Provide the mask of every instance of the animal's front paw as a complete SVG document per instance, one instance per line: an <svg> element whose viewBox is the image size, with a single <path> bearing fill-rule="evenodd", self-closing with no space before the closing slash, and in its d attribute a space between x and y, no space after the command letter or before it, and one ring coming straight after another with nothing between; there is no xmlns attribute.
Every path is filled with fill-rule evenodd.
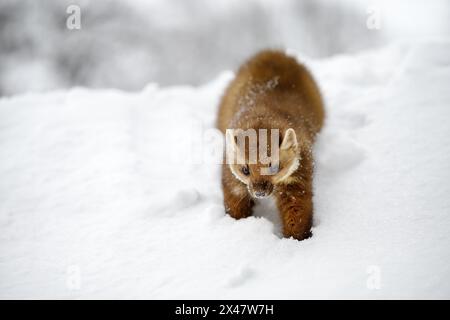
<svg viewBox="0 0 450 320"><path fill-rule="evenodd" d="M291 210L283 215L283 233L285 237L292 237L298 240L303 240L308 238L312 236L311 227L311 215L307 214L303 214L298 208L291 208Z"/></svg>
<svg viewBox="0 0 450 320"><path fill-rule="evenodd" d="M299 231L301 232L295 231L286 231L284 232L284 236L288 238L292 237L297 240L301 241L309 238L313 235L311 230L307 230L309 231Z"/></svg>
<svg viewBox="0 0 450 320"><path fill-rule="evenodd" d="M245 201L241 201L241 203L225 203L225 212L234 218L237 219L245 218L251 216L252 212L252 208L254 204L253 200L250 199Z"/></svg>

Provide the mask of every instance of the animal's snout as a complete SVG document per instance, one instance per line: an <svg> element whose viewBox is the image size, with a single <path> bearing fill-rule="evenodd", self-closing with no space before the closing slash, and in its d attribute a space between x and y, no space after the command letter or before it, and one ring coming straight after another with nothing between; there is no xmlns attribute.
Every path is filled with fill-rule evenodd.
<svg viewBox="0 0 450 320"><path fill-rule="evenodd" d="M260 181L262 182L253 183L252 186L253 193L254 197L259 198L269 197L273 190L273 184L268 181Z"/></svg>

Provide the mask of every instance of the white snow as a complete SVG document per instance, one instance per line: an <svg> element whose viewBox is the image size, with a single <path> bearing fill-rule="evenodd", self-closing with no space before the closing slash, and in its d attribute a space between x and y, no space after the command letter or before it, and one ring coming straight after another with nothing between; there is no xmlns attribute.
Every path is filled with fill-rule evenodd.
<svg viewBox="0 0 450 320"><path fill-rule="evenodd" d="M352 298L450 298L450 254L450 43L439 39L420 43L402 43L352 56L339 56L324 60L307 60L323 90L327 105L327 121L316 146L315 209L314 237L302 242L280 238L280 224L272 204L258 204L254 217L237 221L224 214L220 184L220 167L212 161L218 156L210 153L216 131L212 130L219 98L231 75L228 71L206 86L160 88L152 83L139 93L105 90L75 89L44 94L30 94L0 99L0 298Z"/></svg>

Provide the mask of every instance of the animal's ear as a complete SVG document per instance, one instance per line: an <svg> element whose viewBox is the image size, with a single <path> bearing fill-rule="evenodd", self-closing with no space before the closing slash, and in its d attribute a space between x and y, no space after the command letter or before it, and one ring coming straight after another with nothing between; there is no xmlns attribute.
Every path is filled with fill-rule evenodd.
<svg viewBox="0 0 450 320"><path fill-rule="evenodd" d="M245 159L241 156L241 152L239 152L237 141L237 138L233 129L227 129L226 132L225 138L227 161L228 164L233 164L237 163L239 164L243 164L245 163Z"/></svg>
<svg viewBox="0 0 450 320"><path fill-rule="evenodd" d="M236 152L237 148L237 143L236 138L234 134L234 130L232 129L226 129L226 142L227 150L231 151Z"/></svg>
<svg viewBox="0 0 450 320"><path fill-rule="evenodd" d="M295 131L291 128L290 128L285 131L284 137L280 146L280 149L284 149L284 150L292 148L294 148L296 149L298 145L297 139Z"/></svg>
<svg viewBox="0 0 450 320"><path fill-rule="evenodd" d="M225 141L227 152L233 154L239 154L239 150L237 142L237 138L235 135L234 129L227 129L225 133Z"/></svg>

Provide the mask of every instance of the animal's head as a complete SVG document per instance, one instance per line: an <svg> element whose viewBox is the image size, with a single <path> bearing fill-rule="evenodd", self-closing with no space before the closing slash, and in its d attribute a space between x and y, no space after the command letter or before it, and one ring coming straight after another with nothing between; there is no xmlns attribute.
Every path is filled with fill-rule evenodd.
<svg viewBox="0 0 450 320"><path fill-rule="evenodd" d="M262 198L270 196L276 185L287 181L296 170L300 162L299 147L295 131L289 127L285 132L278 136L269 138L265 135L261 135L261 130L255 131L246 130L245 132L241 130L227 130L227 164L235 177L247 186L248 191L253 198Z"/></svg>

